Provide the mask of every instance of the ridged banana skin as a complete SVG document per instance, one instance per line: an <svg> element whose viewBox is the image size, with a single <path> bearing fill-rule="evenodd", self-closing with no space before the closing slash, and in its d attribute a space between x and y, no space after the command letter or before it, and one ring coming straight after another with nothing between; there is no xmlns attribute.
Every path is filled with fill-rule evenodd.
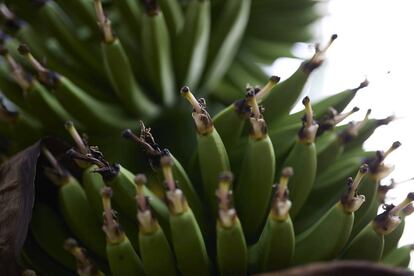
<svg viewBox="0 0 414 276"><path fill-rule="evenodd" d="M215 216L217 212L217 202L216 191L218 187L218 177L221 172L230 170L230 165L226 150L218 132L214 128L211 133L205 135L197 134L197 139L198 157L204 190L204 195L207 201L210 205L210 211L213 216Z"/></svg>
<svg viewBox="0 0 414 276"><path fill-rule="evenodd" d="M365 260L375 262L379 262L382 256L384 245L384 236L377 233L374 229L372 223L370 223L353 239L345 250L341 258L344 259L361 260Z"/></svg>
<svg viewBox="0 0 414 276"><path fill-rule="evenodd" d="M127 237L122 243L112 244L108 243L106 247L107 256L110 269L113 276L136 275L136 276L145 275L144 268L141 260L135 251Z"/></svg>
<svg viewBox="0 0 414 276"><path fill-rule="evenodd" d="M225 276L238 275L242 276L247 274L247 259L248 259L246 242L243 233L239 220L237 219L236 224L228 228L221 226L219 222L217 225L217 261L220 275Z"/></svg>
<svg viewBox="0 0 414 276"><path fill-rule="evenodd" d="M175 258L171 248L167 239L164 234L162 229L160 228L153 233L147 234L139 233L139 242L141 255L144 268L146 275L150 276L167 275L172 275L170 276L178 275Z"/></svg>
<svg viewBox="0 0 414 276"><path fill-rule="evenodd" d="M74 270L76 266L74 258L63 248L63 243L71 234L57 213L46 204L39 202L34 207L30 228L34 238L39 246L54 260L64 266L69 270Z"/></svg>
<svg viewBox="0 0 414 276"><path fill-rule="evenodd" d="M192 211L189 209L178 215L172 214L170 218L171 228L172 243L176 258L178 268L183 276L193 276L191 275L209 276L211 272L210 263L200 229L197 224Z"/></svg>
<svg viewBox="0 0 414 276"><path fill-rule="evenodd" d="M304 204L312 189L315 180L317 163L315 143L305 144L297 141L291 150L284 162L283 167L292 167L295 172L295 174L290 178L288 186L289 192L289 196L292 202L292 207L290 211L290 216L294 219Z"/></svg>
<svg viewBox="0 0 414 276"><path fill-rule="evenodd" d="M394 249L384 256L381 262L384 264L389 265L395 267L399 267L408 268L411 258L410 256L412 251L412 247L411 245L407 245L399 248Z"/></svg>
<svg viewBox="0 0 414 276"><path fill-rule="evenodd" d="M99 173L95 172L98 168L96 165L91 165L83 171L82 176L82 183L85 193L97 220L101 224L103 220L103 211L102 198L101 191L104 186L105 188L105 183L102 177Z"/></svg>
<svg viewBox="0 0 414 276"><path fill-rule="evenodd" d="M267 135L262 140L255 140L251 137L247 147L240 172L238 176L234 192L235 198L236 209L244 231L248 244L253 242L258 239L262 228L265 222L271 198L271 193L275 175L276 164L275 153L270 139Z"/></svg>
<svg viewBox="0 0 414 276"><path fill-rule="evenodd" d="M318 221L309 229L296 237L295 254L293 263L297 265L302 264L319 261L325 261L335 258L345 246L350 236L354 218L354 214L345 211L340 203L337 203ZM315 248L311 253L309 248Z"/></svg>

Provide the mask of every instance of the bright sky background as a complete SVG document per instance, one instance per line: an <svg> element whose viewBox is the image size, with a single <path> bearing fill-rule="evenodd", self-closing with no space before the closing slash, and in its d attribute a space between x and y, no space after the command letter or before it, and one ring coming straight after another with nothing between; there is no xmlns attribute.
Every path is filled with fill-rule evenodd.
<svg viewBox="0 0 414 276"><path fill-rule="evenodd" d="M366 76L370 82L370 86L360 91L351 106L357 105L361 110L350 119L357 120L362 119L367 109L372 108L372 117L383 118L395 114L399 119L385 127L381 127L365 145L367 150L386 150L396 139L402 143L402 147L393 153L387 158L386 163L395 164L395 171L382 183L389 183L389 178L394 178L397 182L414 177L414 75L414 53L413 49L414 37L414 0L330 0L325 9L328 14L317 31L320 35L321 41L326 42L332 34L337 33L339 37L329 51L325 64L315 75L306 92L314 99L350 88L356 87ZM272 73L285 78L296 69L300 61L276 61L270 70ZM408 182L389 192L387 203L397 203L404 199L408 192L414 191L414 182ZM400 241L401 245L414 244L414 215L406 219L405 233ZM299 53L306 56L310 54L308 47L299 47ZM414 254L412 254L411 268L414 269Z"/></svg>

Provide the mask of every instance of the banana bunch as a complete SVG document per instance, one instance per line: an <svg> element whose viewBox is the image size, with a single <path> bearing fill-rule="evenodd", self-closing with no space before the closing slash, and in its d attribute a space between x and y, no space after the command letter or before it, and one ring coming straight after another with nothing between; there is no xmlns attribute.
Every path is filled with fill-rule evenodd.
<svg viewBox="0 0 414 276"><path fill-rule="evenodd" d="M394 118L370 119L370 110L358 121L340 124L360 110L349 106L357 92L369 84L366 80L355 88L344 90L315 103L301 93L311 74L323 63L326 52L338 36L334 35L326 45L316 47L314 55L303 62L292 76L281 82L278 76L268 77L260 68L278 57L290 55L292 43L311 39L310 25L322 16L317 10L318 1L308 0L142 0L73 0L13 0L0 4L0 12L4 25L0 34L0 138L4 137L10 146L1 150L1 159L46 134L71 139L74 146L62 156L45 147L41 158L48 161L38 183L44 193L36 200L29 232L20 260L28 275L95 275L244 275L282 269L309 263L337 259L367 260L407 268L413 246L398 247L407 216L414 212L412 192L398 205L387 204L386 193L395 187L395 181L386 186L380 182L395 168L384 161L401 143L395 142L386 151L366 152L361 146L378 128L391 122ZM290 114L298 99L302 99L304 110ZM377 216L380 205L385 210ZM76 168L68 166L68 158Z"/></svg>

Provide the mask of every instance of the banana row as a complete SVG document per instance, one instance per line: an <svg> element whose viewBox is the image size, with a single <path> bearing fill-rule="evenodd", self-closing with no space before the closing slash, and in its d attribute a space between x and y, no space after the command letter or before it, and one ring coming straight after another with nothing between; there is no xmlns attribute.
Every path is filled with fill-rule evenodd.
<svg viewBox="0 0 414 276"><path fill-rule="evenodd" d="M311 262L329 260L334 258L370 260L400 266L406 264L410 247L396 248L404 227L404 218L412 213L414 196L411 192L404 201L397 205L384 205L385 211L377 216L376 212L387 190L378 182L393 169L384 163L385 158L401 144L396 141L386 152L366 153L357 148L349 152L345 148L340 151L329 145L338 143L342 147L367 126L369 111L361 122L335 127L338 122L356 112L356 107L342 115L331 109L316 121L324 102L316 103L312 109L309 97L302 99L305 107L301 125L297 128L296 139L281 162L283 170L277 168L276 154L263 113L264 109L258 102L265 103L278 81L278 77L272 77L262 89L249 89L244 97L217 116L240 126L238 134L230 133L222 138L207 110L205 99L196 99L188 87L181 88L181 94L191 105L197 140L197 159L201 182L194 183L177 159L155 141L150 129L141 124L139 136L129 129L124 131L123 136L137 144L146 157L152 170L145 172L165 190L163 199L158 197L146 188L147 178L143 175L134 175L120 164L110 164L96 147L88 146L86 139L81 137L71 121L65 125L76 146L66 153L84 170L81 183L72 176L46 148L44 154L52 165L45 172L49 179L59 187L59 207L65 223L45 205L37 204L31 229L37 244L67 270L76 270L83 275L99 275L104 272L119 275L133 274L144 275L178 274L187 275L202 274L239 275L268 271ZM247 142L241 145L244 152L237 175L230 174L234 159L229 157L223 138L241 140L246 134ZM336 177L335 166L329 166L322 172L327 182L318 182L316 163L325 156L347 171L347 175ZM60 246L69 235L74 237L89 251L90 259L85 257L82 249L70 239L65 246L76 259L76 269L64 248ZM56 225L46 237L40 221L46 218ZM273 180L280 170L280 182L272 188ZM352 166L343 166L344 161L355 160ZM326 135L334 135L337 139L321 139ZM350 99L336 100L338 106ZM309 254L309 248L315 248L316 252ZM251 125L247 133L244 124ZM357 171L355 178L348 177ZM201 207L204 201L209 208ZM332 154L323 155L326 150ZM324 101L335 102L332 98Z"/></svg>

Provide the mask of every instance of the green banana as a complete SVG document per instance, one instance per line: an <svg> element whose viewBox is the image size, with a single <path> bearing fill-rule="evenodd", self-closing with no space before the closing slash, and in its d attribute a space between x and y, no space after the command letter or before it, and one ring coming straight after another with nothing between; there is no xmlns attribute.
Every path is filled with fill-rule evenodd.
<svg viewBox="0 0 414 276"><path fill-rule="evenodd" d="M85 249L80 247L79 246L76 240L72 239L73 238L68 238L64 243L63 245L65 249L66 250L71 253L76 260L77 270L78 275L93 276L105 276L105 274L99 270L98 269L93 262L89 259L85 253Z"/></svg>
<svg viewBox="0 0 414 276"><path fill-rule="evenodd" d="M404 201L397 206L389 205L383 213L376 216L372 222L364 227L362 231L352 240L344 251L341 259L350 259L367 260L376 262L380 261L383 253L384 243L384 235L387 235L394 231L401 222L401 218L397 215L403 208L411 203L414 199L414 193L409 193Z"/></svg>
<svg viewBox="0 0 414 276"><path fill-rule="evenodd" d="M187 85L191 87L197 87L204 69L207 56L209 38L210 34L210 0L192 0L188 5L186 12L183 29L179 33L176 41L175 52L175 71L177 75L178 83L182 85Z"/></svg>
<svg viewBox="0 0 414 276"><path fill-rule="evenodd" d="M59 204L63 217L70 229L79 240L102 259L106 259L105 246L105 238L95 217L89 202L83 189L76 179L60 166L58 162L50 152L45 148L42 149L45 156L49 161L53 168L45 171L46 174L53 183L59 186L58 196Z"/></svg>
<svg viewBox="0 0 414 276"><path fill-rule="evenodd" d="M280 83L274 90L273 92L263 97L262 103L269 119L269 126L271 129L276 122L285 116L288 115L293 106L300 95L309 76L313 71L321 65L324 59L324 55L325 53L332 43L337 37L336 35L332 35L331 39L325 48L317 50L313 57L302 64L292 76L285 81ZM259 93L258 97L261 97Z"/></svg>
<svg viewBox="0 0 414 276"><path fill-rule="evenodd" d="M207 61L207 66L205 71L205 75L201 91L204 93L215 88L222 77L230 66L235 56L248 22L251 0L237 1L239 0L227 0L221 9L216 21L213 21Z"/></svg>
<svg viewBox="0 0 414 276"><path fill-rule="evenodd" d="M213 123L223 141L225 147L230 153L232 148L236 145L242 133L246 120L249 116L249 108L244 98L235 102L226 108L224 109L213 118ZM271 76L267 84L261 89L257 90L252 90L259 95L268 95L275 85L279 82L280 78L276 76ZM262 98L258 98L259 103ZM231 128L227 127L231 124Z"/></svg>
<svg viewBox="0 0 414 276"><path fill-rule="evenodd" d="M165 20L169 29L169 32L173 38L175 34L176 34L180 32L180 31L183 27L185 19L182 10L180 6L179 1L175 0L144 0L144 2L148 2L152 4L158 2L164 15L165 15Z"/></svg>
<svg viewBox="0 0 414 276"><path fill-rule="evenodd" d="M411 253L414 249L414 245L410 244L412 245L407 245L397 248L396 248L384 256L381 262L384 264L393 266L394 267L399 267L408 268L410 263L411 258L410 257Z"/></svg>
<svg viewBox="0 0 414 276"><path fill-rule="evenodd" d="M290 265L294 256L295 246L295 237L293 225L289 213L290 208L292 204L288 197L288 189L287 189L289 177L293 176L293 170L291 167L287 167L282 170L282 174L279 182L276 186L275 193L268 218L264 228L257 243L249 249L249 254L250 272L261 272L277 270L284 268Z"/></svg>
<svg viewBox="0 0 414 276"><path fill-rule="evenodd" d="M152 0L144 1L146 12L142 18L141 41L141 49L144 54L143 59L150 82L157 95L156 95L165 105L170 106L175 102L175 79L172 62L172 58L170 48L170 39L163 13L161 11L156 1Z"/></svg>
<svg viewBox="0 0 414 276"><path fill-rule="evenodd" d="M217 176L221 172L230 170L230 164L225 147L218 133L214 127L212 120L207 110L207 107L204 99L197 100L191 92L189 88L186 86L181 89L181 93L189 102L193 108L192 116L196 125L197 137L197 149L199 164L201 171L204 195L210 206L211 213L215 216L217 212L217 199L215 194L217 187Z"/></svg>
<svg viewBox="0 0 414 276"><path fill-rule="evenodd" d="M251 131L248 144L246 148L237 182L235 189L235 203L247 242L251 243L258 239L261 228L265 222L268 208L271 198L272 183L274 182L276 162L274 149L267 133L266 123L262 115L262 111L257 103L254 91L249 91L246 95L245 99L247 104L251 109L250 117Z"/></svg>
<svg viewBox="0 0 414 276"><path fill-rule="evenodd" d="M347 183L348 187L346 192L337 203L307 230L296 237L294 263L301 264L317 261L324 261L336 257L339 252L344 248L350 236L354 219L354 212L358 210L365 200L365 196L357 194L358 185L360 184L362 179L368 172L368 165L365 164L360 167L359 171L354 180L350 177ZM318 248L310 254L309 248Z"/></svg>
<svg viewBox="0 0 414 276"><path fill-rule="evenodd" d="M146 275L150 276L163 275L178 275L174 256L163 230L159 225L151 210L149 203L151 199L145 196L143 188L147 180L144 174L138 174L135 178L136 188L137 192L136 197L138 208L137 218L140 226L139 237L139 245L143 264ZM161 260L162 265L159 264Z"/></svg>
<svg viewBox="0 0 414 276"><path fill-rule="evenodd" d="M101 45L102 53L106 72L118 97L127 110L133 114L143 116L143 118L151 118L155 116L159 113L159 108L150 100L146 96L136 81L134 75L131 65L124 49L119 39L114 36L111 25L111 21L106 17L100 0L95 0L95 7L100 29L103 37Z"/></svg>
<svg viewBox="0 0 414 276"><path fill-rule="evenodd" d="M208 257L202 234L191 209L190 209L182 191L176 187L171 168L173 163L172 159L168 154L161 157L160 163L163 169L164 176L167 189L166 196L170 212L170 222L172 242L174 252L177 259L178 268L183 276L192 275L210 275L210 261Z"/></svg>
<svg viewBox="0 0 414 276"><path fill-rule="evenodd" d="M294 219L304 204L312 189L316 173L317 162L316 151L314 141L316 133L317 133L318 125L313 119L313 113L309 98L305 97L302 102L305 106L305 117L302 128L299 132L299 136L294 146L290 151L283 164L283 167L292 167L295 173L290 180L289 183L290 198L292 202L292 206L290 214L293 220Z"/></svg>
<svg viewBox="0 0 414 276"><path fill-rule="evenodd" d="M145 275L143 264L126 235L121 229L114 211L111 206L112 189L109 187L104 187L101 192L102 193L103 215L104 218L103 229L106 235L106 252L111 272L113 276L134 275Z"/></svg>
<svg viewBox="0 0 414 276"><path fill-rule="evenodd" d="M217 240L216 244L217 248L217 261L220 275L247 275L247 258L248 260L246 242L244 237L242 227L236 213L236 211L231 205L231 187L233 180L233 175L229 172L224 171L220 173L218 188L216 191L219 206L218 211L218 216L216 229L217 233Z"/></svg>

